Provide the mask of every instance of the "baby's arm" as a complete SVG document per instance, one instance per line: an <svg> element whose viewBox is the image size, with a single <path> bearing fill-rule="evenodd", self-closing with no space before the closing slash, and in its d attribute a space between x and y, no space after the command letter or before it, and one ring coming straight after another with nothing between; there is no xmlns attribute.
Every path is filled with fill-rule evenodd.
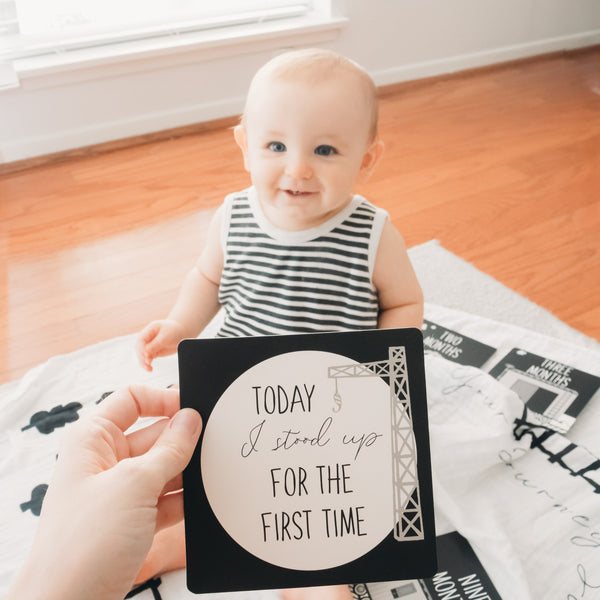
<svg viewBox="0 0 600 600"><path fill-rule="evenodd" d="M373 275L373 281L379 295L380 312L378 322L378 328L413 327L421 328L423 316L423 294L412 265L409 259L403 238L390 222L386 221L382 232L375 263Z"/></svg>
<svg viewBox="0 0 600 600"><path fill-rule="evenodd" d="M223 253L221 245L221 209L219 209L210 224L206 245L195 265L186 276L177 299L167 318L149 323L139 334L136 344L136 349L140 363L148 370L152 370L152 361L157 357L170 355L176 351L178 343L183 339L196 337L210 321L219 310L218 291L223 265Z"/></svg>

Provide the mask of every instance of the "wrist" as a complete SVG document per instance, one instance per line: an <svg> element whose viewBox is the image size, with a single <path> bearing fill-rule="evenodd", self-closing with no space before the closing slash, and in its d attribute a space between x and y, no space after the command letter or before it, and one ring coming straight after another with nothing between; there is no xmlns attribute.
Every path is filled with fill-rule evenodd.
<svg viewBox="0 0 600 600"><path fill-rule="evenodd" d="M176 315L175 316L169 315L166 320L170 324L173 337L177 339L178 342L187 338L195 338L201 332L196 326L180 316Z"/></svg>
<svg viewBox="0 0 600 600"><path fill-rule="evenodd" d="M10 588L5 600L122 600L133 585L133 577L130 585L123 586L117 575L111 580L105 570L96 568L96 560L77 557L70 561L65 559L65 554L56 555L56 560L48 558L48 553L37 553L34 545L28 559L20 571Z"/></svg>
<svg viewBox="0 0 600 600"><path fill-rule="evenodd" d="M33 558L29 558L23 566L9 589L6 600L76 600L76 598L69 589L64 576L60 568L48 570L44 568L45 561L40 561L38 565Z"/></svg>

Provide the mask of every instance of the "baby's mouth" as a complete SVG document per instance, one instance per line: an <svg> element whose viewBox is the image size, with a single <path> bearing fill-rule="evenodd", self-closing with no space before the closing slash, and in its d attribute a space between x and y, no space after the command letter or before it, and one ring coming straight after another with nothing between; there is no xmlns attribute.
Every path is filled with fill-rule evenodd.
<svg viewBox="0 0 600 600"><path fill-rule="evenodd" d="M286 194L294 197L298 197L307 196L313 193L313 192L297 190L285 189L287 190L283 190Z"/></svg>

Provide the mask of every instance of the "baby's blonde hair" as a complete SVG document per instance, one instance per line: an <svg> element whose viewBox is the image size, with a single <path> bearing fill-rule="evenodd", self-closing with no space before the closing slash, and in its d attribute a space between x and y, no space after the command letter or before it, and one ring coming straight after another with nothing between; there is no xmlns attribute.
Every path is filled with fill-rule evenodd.
<svg viewBox="0 0 600 600"><path fill-rule="evenodd" d="M374 141L378 134L378 112L377 89L372 79L363 68L353 61L333 51L316 48L312 48L286 52L275 57L260 68L252 79L247 96L246 103L240 122L245 125L248 106L254 91L260 83L270 78L287 81L300 81L313 85L317 85L330 79L335 72L348 74L356 78L371 112L370 119L369 141Z"/></svg>

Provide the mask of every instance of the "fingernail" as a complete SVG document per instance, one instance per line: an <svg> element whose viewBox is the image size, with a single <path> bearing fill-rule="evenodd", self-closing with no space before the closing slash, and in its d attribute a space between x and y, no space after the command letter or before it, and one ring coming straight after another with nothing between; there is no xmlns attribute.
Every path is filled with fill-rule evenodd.
<svg viewBox="0 0 600 600"><path fill-rule="evenodd" d="M170 425L171 429L193 435L198 431L201 423L201 418L198 412L189 408L185 408L176 413L171 420Z"/></svg>

